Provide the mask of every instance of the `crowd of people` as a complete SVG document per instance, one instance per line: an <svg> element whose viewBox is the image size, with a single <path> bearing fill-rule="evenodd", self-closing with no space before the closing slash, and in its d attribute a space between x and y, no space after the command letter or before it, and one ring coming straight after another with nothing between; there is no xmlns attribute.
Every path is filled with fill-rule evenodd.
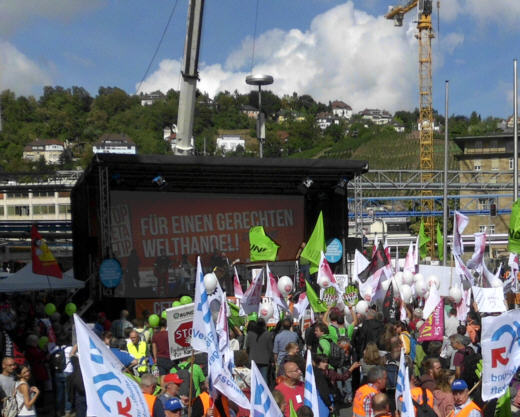
<svg viewBox="0 0 520 417"><path fill-rule="evenodd" d="M385 319L381 307L375 304L361 314L352 307L330 307L326 313L315 313L313 323L304 328L287 314L270 328L262 318L251 318L242 326L230 325L230 346L234 353L233 377L246 396L251 396L251 361L255 362L281 411L285 416L290 417L292 409L299 416L313 416L313 411L304 404L305 355L308 349L312 352L313 370L321 408L320 416L338 415L341 409L352 407L354 417L398 416L402 411L402 399L396 396L399 384L398 375L402 351L409 370L408 379L417 417L474 417L495 415L495 401L485 403L481 400L478 364L482 357L480 350L480 314L473 307L464 323L457 319L456 306L447 299L445 305L444 334L442 340L418 343L417 332L422 320L422 309L406 306L406 316L393 321ZM71 317L57 312L49 315L45 313L45 295L28 297L21 295L0 299L0 348L3 356L0 389L3 407L14 397L19 416L70 416L83 417L87 415L87 402L77 354ZM117 357L128 376L139 383L152 417L187 416L189 407L193 417L212 416L250 416L250 411L237 406L221 395L217 400L210 399L207 377L207 357L201 353L175 361L170 359L167 322L163 317L155 327L149 324L147 312L141 317L131 317L128 311L122 310L118 317L108 317L104 312L97 312L90 323L92 329ZM520 402L520 393L516 396L517 383L515 378L511 384L513 408Z"/></svg>

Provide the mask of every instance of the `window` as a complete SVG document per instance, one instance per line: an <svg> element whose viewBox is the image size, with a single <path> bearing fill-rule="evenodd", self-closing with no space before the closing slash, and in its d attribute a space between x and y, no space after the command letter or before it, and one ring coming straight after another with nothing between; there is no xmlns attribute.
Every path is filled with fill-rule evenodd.
<svg viewBox="0 0 520 417"><path fill-rule="evenodd" d="M498 170L499 168L499 161L500 163L499 159L495 158L494 157L491 161L491 166L492 170Z"/></svg>
<svg viewBox="0 0 520 417"><path fill-rule="evenodd" d="M474 170L476 171L480 171L481 169L481 161L479 160L474 160Z"/></svg>
<svg viewBox="0 0 520 417"><path fill-rule="evenodd" d="M14 193L7 193L7 197L8 199L23 198L27 198L29 197L29 193L27 192L16 192Z"/></svg>
<svg viewBox="0 0 520 417"><path fill-rule="evenodd" d="M70 214L71 212L71 205L69 204L62 204L58 205L58 210L59 214Z"/></svg>
<svg viewBox="0 0 520 417"><path fill-rule="evenodd" d="M4 216L4 206L0 206L0 216Z"/></svg>
<svg viewBox="0 0 520 417"><path fill-rule="evenodd" d="M55 206L53 205L34 205L33 208L33 214L36 215L41 215L54 214L55 212Z"/></svg>
<svg viewBox="0 0 520 417"><path fill-rule="evenodd" d="M10 216L29 216L30 214L30 210L29 205L9 205L11 206L7 206L8 214Z"/></svg>
<svg viewBox="0 0 520 417"><path fill-rule="evenodd" d="M491 234L495 234L495 225L479 225L479 232L482 233L486 232L488 235Z"/></svg>
<svg viewBox="0 0 520 417"><path fill-rule="evenodd" d="M491 204L495 204L495 199L493 198L479 198L478 201L478 210L485 211L489 211L490 207Z"/></svg>
<svg viewBox="0 0 520 417"><path fill-rule="evenodd" d="M33 193L33 197L36 198L50 197L54 197L54 191L34 191Z"/></svg>
<svg viewBox="0 0 520 417"><path fill-rule="evenodd" d="M510 160L509 158L509 168L510 170L514 169L514 161L512 157Z"/></svg>

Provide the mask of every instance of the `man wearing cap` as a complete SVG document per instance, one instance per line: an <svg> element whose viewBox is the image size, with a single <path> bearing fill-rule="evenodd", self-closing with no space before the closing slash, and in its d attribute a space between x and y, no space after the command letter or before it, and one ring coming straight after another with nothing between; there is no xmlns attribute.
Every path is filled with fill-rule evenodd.
<svg viewBox="0 0 520 417"><path fill-rule="evenodd" d="M469 392L467 383L463 380L459 379L453 382L452 387L455 409L454 412L454 417L482 417L482 412L480 408L469 398Z"/></svg>
<svg viewBox="0 0 520 417"><path fill-rule="evenodd" d="M159 398L165 406L167 401L173 398L179 399L179 390L180 386L184 381L178 375L174 373L175 374L169 374L165 375L163 379L164 393L159 396Z"/></svg>
<svg viewBox="0 0 520 417"><path fill-rule="evenodd" d="M164 408L166 417L177 417L181 416L183 411L183 408L182 404L180 400L176 398L171 398L165 403Z"/></svg>

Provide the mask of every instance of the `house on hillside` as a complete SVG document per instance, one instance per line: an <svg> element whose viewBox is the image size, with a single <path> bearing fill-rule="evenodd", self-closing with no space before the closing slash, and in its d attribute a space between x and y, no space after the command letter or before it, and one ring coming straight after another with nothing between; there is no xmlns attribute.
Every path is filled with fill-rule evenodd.
<svg viewBox="0 0 520 417"><path fill-rule="evenodd" d="M350 120L352 116L352 107L342 101L336 100L331 103L331 106L333 115L339 118Z"/></svg>
<svg viewBox="0 0 520 417"><path fill-rule="evenodd" d="M393 121L391 124L391 125L396 132L399 133L404 133L405 131L405 126L400 123Z"/></svg>
<svg viewBox="0 0 520 417"><path fill-rule="evenodd" d="M339 125L339 121L338 117L333 115L333 114L325 112L321 112L323 113L318 113L316 116L316 122L318 126L321 130L325 130L326 129L333 124L338 125Z"/></svg>
<svg viewBox="0 0 520 417"><path fill-rule="evenodd" d="M384 125L389 124L392 120L392 116L389 112L385 110L375 109L365 109L359 113L364 120L368 120L377 125Z"/></svg>
<svg viewBox="0 0 520 417"><path fill-rule="evenodd" d="M158 90L151 93L143 94L141 94L141 105L144 106L151 105L155 102L162 100L166 97L165 96L161 91Z"/></svg>
<svg viewBox="0 0 520 417"><path fill-rule="evenodd" d="M218 137L216 145L218 149L225 153L232 152L236 151L238 146L240 146L245 150L245 139L241 135L231 134L223 134Z"/></svg>
<svg viewBox="0 0 520 417"><path fill-rule="evenodd" d="M41 139L37 139L24 147L23 154L22 158L30 161L37 162L42 156L44 159L46 164L58 164L60 157L63 152L65 148L64 143L58 140L54 139L43 140Z"/></svg>
<svg viewBox="0 0 520 417"><path fill-rule="evenodd" d="M245 114L250 118L255 119L258 117L258 113L259 113L258 109L252 106L248 105L244 105L241 107L241 111L244 115Z"/></svg>
<svg viewBox="0 0 520 417"><path fill-rule="evenodd" d="M137 151L135 143L128 137L123 134L114 134L103 134L100 139L97 143L93 145L93 153L97 154L98 153L125 154L135 155Z"/></svg>

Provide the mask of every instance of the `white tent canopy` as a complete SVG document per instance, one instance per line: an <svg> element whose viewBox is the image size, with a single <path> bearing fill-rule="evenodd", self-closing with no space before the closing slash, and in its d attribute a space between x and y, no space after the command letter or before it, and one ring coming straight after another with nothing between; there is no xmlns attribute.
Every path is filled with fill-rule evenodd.
<svg viewBox="0 0 520 417"><path fill-rule="evenodd" d="M64 273L62 279L50 276L36 274L32 272L32 263L29 263L13 275L11 274L4 278L0 277L0 292L18 292L27 291L50 290L62 290L84 288L84 282L74 279L74 275L72 269Z"/></svg>

